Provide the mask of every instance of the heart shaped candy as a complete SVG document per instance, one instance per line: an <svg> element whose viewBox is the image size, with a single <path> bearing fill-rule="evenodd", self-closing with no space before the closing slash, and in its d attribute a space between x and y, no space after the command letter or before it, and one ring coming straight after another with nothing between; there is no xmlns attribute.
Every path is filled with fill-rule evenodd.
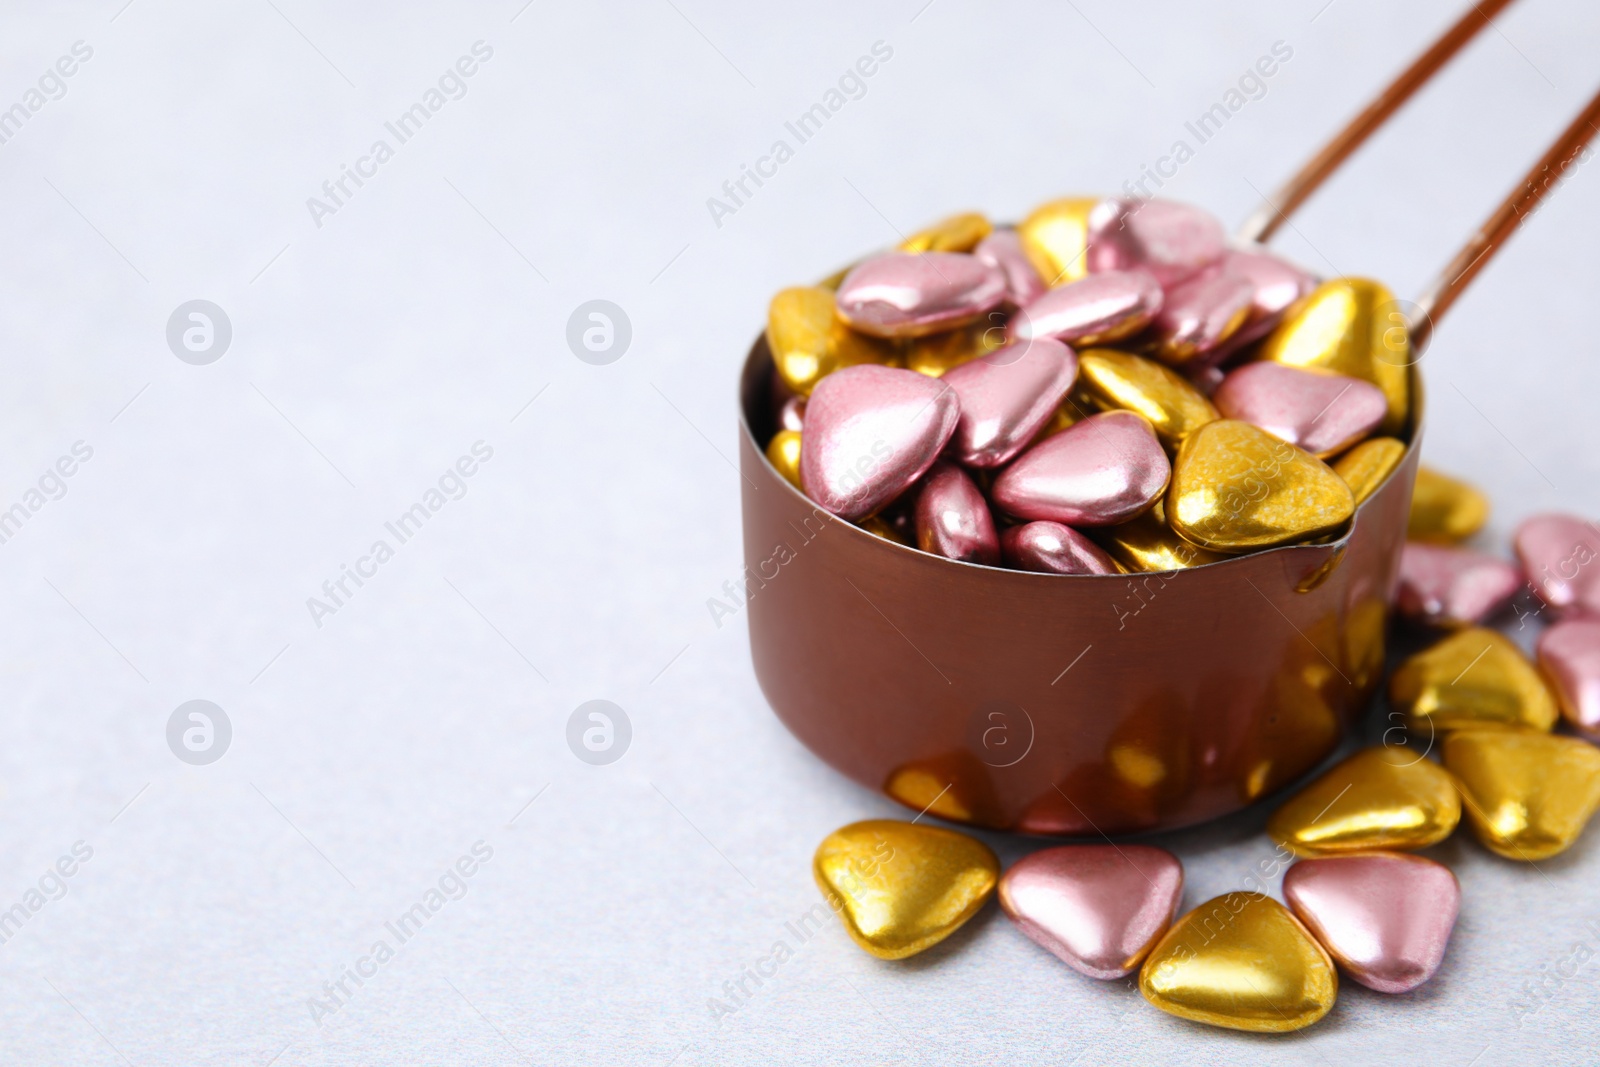
<svg viewBox="0 0 1600 1067"><path fill-rule="evenodd" d="M1330 957L1296 918L1278 902L1256 892L1232 892L1204 903L1178 920L1147 958L1140 972L1140 990L1148 1001L1170 1014L1215 1026L1257 1032L1288 1032L1312 1025L1332 1009L1337 993L1337 976Z"/></svg>
<svg viewBox="0 0 1600 1067"><path fill-rule="evenodd" d="M1304 860L1291 867L1283 879L1283 892L1288 905L1336 961L1356 981L1381 993L1408 993L1434 976L1442 960L1459 911L1460 887L1453 873L1441 864L1417 855L1374 852Z"/></svg>
<svg viewBox="0 0 1600 1067"><path fill-rule="evenodd" d="M881 819L858 822L834 831L818 846L812 869L818 886L844 922L850 937L872 955L885 959L901 959L921 951L948 937L981 908L994 888L999 875L999 863L993 852L980 841L955 831L894 820Z"/></svg>
<svg viewBox="0 0 1600 1067"><path fill-rule="evenodd" d="M1169 852L1152 846L1070 845L1037 851L1012 866L999 881L1000 906L1026 935L1078 971L1094 979L1114 979L1133 972L1171 923L1181 897L1183 874L1181 862Z"/></svg>
<svg viewBox="0 0 1600 1067"><path fill-rule="evenodd" d="M1524 583L1520 569L1499 557L1454 546L1407 542L1402 550L1397 605L1400 614L1415 620L1446 627L1477 625L1507 605Z"/></svg>
<svg viewBox="0 0 1600 1067"><path fill-rule="evenodd" d="M1538 665L1557 694L1563 716L1571 726L1592 741L1600 742L1600 619L1576 618L1559 622L1541 634L1537 647Z"/></svg>
<svg viewBox="0 0 1600 1067"><path fill-rule="evenodd" d="M1347 484L1333 470L1312 455L1245 422L1223 418L1200 427L1185 440L1174 464L1172 480L1164 505L1171 528L1191 543L1217 551L1240 552L1307 540L1340 530L1354 513L1355 500Z"/></svg>
<svg viewBox="0 0 1600 1067"><path fill-rule="evenodd" d="M1091 416L1050 437L1025 452L998 476L990 493L995 504L1014 517L1032 520L1044 519L1074 526L1104 526L1122 522L1147 510L1164 491L1172 468L1148 420L1131 412L1117 411Z"/></svg>
<svg viewBox="0 0 1600 1067"><path fill-rule="evenodd" d="M959 398L960 417L952 443L953 456L965 465L982 468L1000 467L1020 452L1048 422L1071 387L1077 373L1077 360L1072 350L1056 340L1043 339L1015 342L947 371L942 379Z"/></svg>
<svg viewBox="0 0 1600 1067"><path fill-rule="evenodd" d="M1086 346L1107 343L1132 335L1148 324L1162 306L1162 290L1152 275L1145 271L1135 270L1096 274L1047 291L1020 309L1007 326L1008 336L1018 340L1048 337L1067 343Z"/></svg>
<svg viewBox="0 0 1600 1067"><path fill-rule="evenodd" d="M1005 276L999 269L965 253L928 251L920 254L893 253L872 258L856 266L843 279L836 294L838 316L862 333L889 338L913 338L974 322L1004 302L1008 294Z"/></svg>
<svg viewBox="0 0 1600 1067"><path fill-rule="evenodd" d="M1283 804L1270 819L1266 830L1272 839L1298 856L1315 856L1373 850L1406 850L1426 847L1444 840L1456 829L1462 810L1452 777L1426 757L1423 744L1374 747L1361 750L1332 767Z"/></svg>
<svg viewBox="0 0 1600 1067"><path fill-rule="evenodd" d="M1007 528L1001 535L1001 549L1006 562L1014 568L1038 572L1066 574L1119 574L1122 570L1107 553L1079 532L1059 523L1041 520Z"/></svg>
<svg viewBox="0 0 1600 1067"><path fill-rule="evenodd" d="M1026 255L1019 236L1015 230L998 230L984 238L973 251L975 257L1000 270L1006 279L1009 302L1018 307L1026 306L1046 291L1047 285Z"/></svg>
<svg viewBox="0 0 1600 1067"><path fill-rule="evenodd" d="M1388 404L1381 390L1368 382L1340 375L1267 362L1249 363L1229 373L1211 399L1223 416L1248 422L1323 459L1371 433L1384 419Z"/></svg>
<svg viewBox="0 0 1600 1067"><path fill-rule="evenodd" d="M918 546L922 551L952 559L988 565L997 565L1001 559L999 539L985 498L970 476L958 466L944 461L933 467L918 493L915 509L915 520Z"/></svg>
<svg viewBox="0 0 1600 1067"><path fill-rule="evenodd" d="M800 457L801 480L805 492L822 508L851 522L870 516L916 482L930 468L956 428L960 412L955 392L939 380L907 370L869 365L842 368L820 381L808 401Z"/></svg>
<svg viewBox="0 0 1600 1067"><path fill-rule="evenodd" d="M1443 746L1444 765L1460 782L1470 827L1482 845L1504 858L1533 862L1553 856L1573 845L1600 804L1600 748L1578 738L1521 730L1462 729L1446 735Z"/></svg>
<svg viewBox="0 0 1600 1067"><path fill-rule="evenodd" d="M1164 290L1190 277L1219 260L1226 250L1226 237L1221 223L1210 213L1192 205L1160 199L1104 201L1095 206L1088 216L1088 269L1091 274L1114 270L1144 269L1153 274Z"/></svg>
<svg viewBox="0 0 1600 1067"><path fill-rule="evenodd" d="M1515 549L1534 590L1545 602L1561 613L1576 612L1600 616L1600 525L1571 515L1545 514L1526 519L1514 534Z"/></svg>

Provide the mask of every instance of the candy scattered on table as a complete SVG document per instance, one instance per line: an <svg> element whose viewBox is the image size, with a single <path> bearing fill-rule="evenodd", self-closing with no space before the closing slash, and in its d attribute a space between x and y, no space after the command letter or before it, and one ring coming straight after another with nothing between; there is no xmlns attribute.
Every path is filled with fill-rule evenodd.
<svg viewBox="0 0 1600 1067"><path fill-rule="evenodd" d="M1518 527L1513 538L1516 551L1535 593L1558 614L1589 614L1600 617L1600 525L1571 515L1548 514L1530 517Z"/></svg>
<svg viewBox="0 0 1600 1067"><path fill-rule="evenodd" d="M1045 203L1014 228L998 228L977 212L951 216L818 285L782 290L769 307L767 340L784 391L776 400L779 432L802 432L801 486L825 510L882 534L873 517L892 504L908 511L939 454L976 475L972 482L985 497L999 534L1013 524L1047 520L1087 532L1126 569L1174 570L1264 549L1339 537L1349 529L1355 507L1391 475L1406 454L1410 420L1410 344L1391 322L1392 294L1377 282L1347 277L1324 282L1260 246L1230 247L1218 219L1187 203L1072 197ZM930 539L936 553L961 562L1023 567L1006 556L952 550ZM941 382L936 394L895 383L894 370ZM936 439L951 410L958 424L951 442ZM771 455L780 470L793 445L787 438Z"/></svg>
<svg viewBox="0 0 1600 1067"><path fill-rule="evenodd" d="M1389 694L1392 707L1408 716L1415 730L1425 738L1435 732L1472 727L1525 727L1542 731L1550 730L1558 717L1556 699L1533 663L1506 637L1494 630L1476 627L1456 632L1405 661L1391 676Z"/></svg>
<svg viewBox="0 0 1600 1067"><path fill-rule="evenodd" d="M1179 905L1183 883L1182 863L1171 853L1151 846L1133 845L1068 845L1036 851L1007 870L999 883L999 900L1007 916L1031 939L1081 973L1096 979L1115 979L1133 972L1169 927Z"/></svg>
<svg viewBox="0 0 1600 1067"><path fill-rule="evenodd" d="M1412 620L1448 628L1478 625L1507 607L1524 582L1521 570L1510 562L1489 554L1452 546L1409 541L1402 550L1397 605L1400 614Z"/></svg>
<svg viewBox="0 0 1600 1067"><path fill-rule="evenodd" d="M1439 765L1425 758L1422 745L1373 747L1361 750L1323 773L1282 805L1268 823L1267 834L1296 855L1311 857L1374 850L1414 850L1436 844L1454 832L1462 813L1455 782Z"/></svg>
<svg viewBox="0 0 1600 1067"><path fill-rule="evenodd" d="M1600 619L1576 618L1559 622L1542 633L1538 641L1536 652L1538 665L1556 694L1562 715L1571 727L1589 740L1600 743Z"/></svg>
<svg viewBox="0 0 1600 1067"><path fill-rule="evenodd" d="M1285 902L1347 975L1363 985L1383 993L1408 993L1430 979L1441 964L1459 912L1460 886L1450 868L1421 856L1372 852L1303 860L1293 865L1282 879Z"/></svg>
<svg viewBox="0 0 1600 1067"><path fill-rule="evenodd" d="M826 899L842 919L850 937L867 952L882 959L902 959L922 951L945 939L975 914L994 891L1000 871L998 859L985 844L956 831L895 820L877 819L854 823L828 835L818 847L813 862L814 876Z"/></svg>
<svg viewBox="0 0 1600 1067"><path fill-rule="evenodd" d="M1477 839L1488 849L1505 858L1533 862L1556 855L1573 844L1600 803L1600 748L1575 738L1525 730L1470 729L1453 732L1443 739L1443 763L1458 778L1464 798L1468 823Z"/></svg>
<svg viewBox="0 0 1600 1067"><path fill-rule="evenodd" d="M1409 540L1443 544L1456 544L1472 536L1486 523L1489 512L1488 498L1466 483L1425 466L1418 469L1413 495L1407 534Z"/></svg>
<svg viewBox="0 0 1600 1067"><path fill-rule="evenodd" d="M1257 1032L1286 1032L1301 1029L1318 1021L1333 1007L1339 983L1329 954L1282 904L1257 892L1233 892L1211 899L1179 919L1151 952L1140 971L1140 991L1149 1002L1170 1014L1220 1027Z"/></svg>

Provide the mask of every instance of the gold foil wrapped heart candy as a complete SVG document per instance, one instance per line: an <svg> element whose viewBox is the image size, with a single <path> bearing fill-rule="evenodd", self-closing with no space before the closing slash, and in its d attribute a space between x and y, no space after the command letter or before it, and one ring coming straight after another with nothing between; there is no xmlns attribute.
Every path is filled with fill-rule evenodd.
<svg viewBox="0 0 1600 1067"><path fill-rule="evenodd" d="M853 331L836 316L835 293L823 287L794 287L780 291L770 302L766 335L778 374L788 388L801 396L809 396L818 381L839 368L864 363L893 363L896 356L889 343Z"/></svg>
<svg viewBox="0 0 1600 1067"><path fill-rule="evenodd" d="M1322 461L1250 424L1234 420L1218 420L1201 426L1187 438L1177 455L1164 509L1172 529L1191 543L1216 551L1237 553L1303 541L1340 531L1354 514L1355 502L1349 486Z"/></svg>
<svg viewBox="0 0 1600 1067"><path fill-rule="evenodd" d="M1433 845L1451 835L1460 820L1461 808L1455 784L1447 772L1424 757L1420 747L1404 746L1366 748L1329 769L1280 807L1268 823L1267 833L1278 843L1300 856L1319 856L1379 849L1413 850Z"/></svg>
<svg viewBox="0 0 1600 1067"><path fill-rule="evenodd" d="M1510 640L1493 630L1475 627L1457 632L1405 661L1391 677L1389 693L1392 706L1408 715L1415 728L1426 733L1468 727L1525 727L1543 731L1551 730L1559 713L1556 699L1539 671Z"/></svg>
<svg viewBox="0 0 1600 1067"><path fill-rule="evenodd" d="M1278 902L1257 892L1233 892L1206 902L1178 920L1148 956L1140 972L1140 990L1148 1001L1170 1014L1219 1027L1256 1032L1287 1032L1307 1027L1325 1016L1336 1000L1338 982L1331 958L1297 919Z"/></svg>
<svg viewBox="0 0 1600 1067"><path fill-rule="evenodd" d="M1466 539L1483 527L1489 515L1490 505L1485 495L1466 483L1424 466L1418 469L1412 500L1407 535L1409 540L1440 544L1454 544Z"/></svg>
<svg viewBox="0 0 1600 1067"><path fill-rule="evenodd" d="M870 954L885 959L900 959L916 954L948 937L982 907L996 887L1000 871L998 859L986 845L964 834L941 828L881 819L854 823L832 833L818 846L813 866L816 882L843 921L850 937Z"/></svg>
<svg viewBox="0 0 1600 1067"><path fill-rule="evenodd" d="M1471 729L1446 736L1443 748L1444 765L1460 780L1469 824L1481 844L1504 858L1534 862L1558 854L1574 843L1600 803L1600 748L1579 739L1524 730Z"/></svg>

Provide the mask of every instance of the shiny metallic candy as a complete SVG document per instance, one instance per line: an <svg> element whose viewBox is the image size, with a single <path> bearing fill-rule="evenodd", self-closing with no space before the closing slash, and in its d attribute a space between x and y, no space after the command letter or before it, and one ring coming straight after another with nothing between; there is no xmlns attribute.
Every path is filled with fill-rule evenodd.
<svg viewBox="0 0 1600 1067"><path fill-rule="evenodd" d="M941 381L955 393L961 412L951 447L956 460L968 466L980 468L1000 467L1021 452L1049 421L1072 386L1079 365L1072 350L1058 341L1043 338L1013 343L948 371Z"/></svg>
<svg viewBox="0 0 1600 1067"><path fill-rule="evenodd" d="M1171 201L1070 197L1044 204L1010 229L972 211L948 217L817 285L784 289L769 307L767 339L781 384L767 458L823 508L880 536L954 559L1065 574L1182 570L1269 548L1333 540L1348 531L1355 509L1405 458L1410 424L1410 340L1393 326L1388 289L1361 278L1322 282L1258 245L1229 246L1219 221L1198 207ZM1485 612L1482 574L1417 589L1419 615L1445 625L1477 621ZM1471 496L1459 496L1432 521L1450 538L1472 523ZM892 505L898 524L877 516Z"/></svg>
<svg viewBox="0 0 1600 1067"><path fill-rule="evenodd" d="M1096 274L1047 291L1025 306L1011 319L1008 329L1011 338L1022 340L1044 337L1079 346L1107 344L1136 334L1153 320L1162 306L1163 294L1153 275L1140 269Z"/></svg>
<svg viewBox="0 0 1600 1067"><path fill-rule="evenodd" d="M855 823L829 834L818 847L813 862L814 877L825 898L842 919L850 938L869 953L883 959L902 959L922 951L949 936L976 913L993 893L1000 873L999 861L988 847L972 837L946 829L895 820L878 819Z"/></svg>
<svg viewBox="0 0 1600 1067"><path fill-rule="evenodd" d="M1176 855L1148 845L1123 845L1070 845L1037 851L1012 866L999 881L999 899L1004 912L1029 938L1090 979L1114 979L1133 973L1169 927L1180 903L1184 870Z"/></svg>
<svg viewBox="0 0 1600 1067"><path fill-rule="evenodd" d="M1332 956L1342 970L1367 988L1390 994L1410 992L1432 978L1442 962L1459 910L1461 891L1455 875L1444 865L1420 856L1380 852L1365 852L1297 862L1284 876L1283 893L1290 908Z"/></svg>
<svg viewBox="0 0 1600 1067"><path fill-rule="evenodd" d="M1385 418L1386 401L1380 389L1368 382L1336 374L1266 362L1247 364L1228 374L1211 398L1224 417L1246 421L1325 460L1370 435Z"/></svg>
<svg viewBox="0 0 1600 1067"><path fill-rule="evenodd" d="M1002 304L1009 294L1004 273L969 254L932 251L919 254L895 253L872 258L849 271L835 294L838 313L845 323L862 333L885 338L915 338L975 322Z"/></svg>
<svg viewBox="0 0 1600 1067"><path fill-rule="evenodd" d="M954 463L939 463L926 477L918 494L915 513L917 544L922 551L966 562L994 565L1000 561L1000 541L985 497L970 476Z"/></svg>
<svg viewBox="0 0 1600 1067"><path fill-rule="evenodd" d="M1170 1014L1215 1026L1254 1032L1290 1032L1316 1023L1333 1008L1339 986L1332 959L1301 922L1275 900L1255 892L1233 892L1209 900L1179 919L1149 954L1140 970L1139 990L1150 1003Z"/></svg>
<svg viewBox="0 0 1600 1067"><path fill-rule="evenodd" d="M1124 522L1148 510L1166 489L1171 467L1149 421L1133 412L1117 411L1091 416L1031 448L999 474L990 493L996 505L1006 513L1023 520L1048 520L1075 526L1106 526Z"/></svg>
<svg viewBox="0 0 1600 1067"><path fill-rule="evenodd" d="M1402 550L1397 605L1400 614L1412 620L1449 628L1479 625L1506 607L1524 584L1521 570L1510 562L1489 554L1453 546L1408 542Z"/></svg>
<svg viewBox="0 0 1600 1067"><path fill-rule="evenodd" d="M916 483L932 465L955 430L960 415L955 393L937 380L907 370L862 365L839 371L821 381L808 403L800 459L803 491L825 509L851 522L873 514Z"/></svg>
<svg viewBox="0 0 1600 1067"><path fill-rule="evenodd" d="M1016 569L1057 574L1116 574L1122 571L1115 560L1083 534L1063 524L1042 520L1006 528L999 537L1005 562Z"/></svg>

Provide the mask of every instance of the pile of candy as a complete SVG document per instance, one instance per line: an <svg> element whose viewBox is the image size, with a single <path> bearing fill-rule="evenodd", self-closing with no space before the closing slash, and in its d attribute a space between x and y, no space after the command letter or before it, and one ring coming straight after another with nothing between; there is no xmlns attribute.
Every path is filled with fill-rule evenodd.
<svg viewBox="0 0 1600 1067"><path fill-rule="evenodd" d="M903 959L947 938L998 892L1002 909L1025 935L1091 979L1114 979L1138 972L1139 989L1152 1004L1176 1016L1231 1029L1279 1033L1309 1026L1332 1010L1340 972L1381 993L1408 993L1432 977L1441 965L1458 914L1462 889L1447 866L1410 852L1440 843L1465 819L1477 841L1500 857L1532 863L1560 853L1577 841L1600 801L1600 523L1546 514L1524 521L1513 538L1520 565L1457 545L1483 525L1489 505L1480 493L1455 480L1424 469L1418 481L1403 560L1398 610L1415 623L1448 631L1440 640L1404 661L1389 680L1389 705L1408 727L1403 743L1363 749L1329 769L1277 808L1266 829L1283 854L1299 858L1282 876L1282 904L1264 892L1239 890L1213 898L1177 918L1184 884L1179 858L1152 845L1067 845L1035 851L1004 872L988 846L957 831L895 820L862 821L828 835L815 855L814 878L854 941L880 959ZM1505 635L1478 625L1514 604L1519 625L1544 624L1533 663ZM1561 719L1576 736L1551 732Z"/></svg>
<svg viewBox="0 0 1600 1067"><path fill-rule="evenodd" d="M1064 199L1043 205L1014 229L995 230L981 214L957 215L817 286L785 289L770 303L767 340L784 394L767 456L779 471L825 510L889 539L956 560L1069 575L1187 568L1255 550L1339 536L1360 502L1380 485L1404 455L1411 415L1409 342L1388 290L1376 282L1348 277L1322 283L1261 247L1230 247L1218 220L1198 208L1167 201Z"/></svg>

